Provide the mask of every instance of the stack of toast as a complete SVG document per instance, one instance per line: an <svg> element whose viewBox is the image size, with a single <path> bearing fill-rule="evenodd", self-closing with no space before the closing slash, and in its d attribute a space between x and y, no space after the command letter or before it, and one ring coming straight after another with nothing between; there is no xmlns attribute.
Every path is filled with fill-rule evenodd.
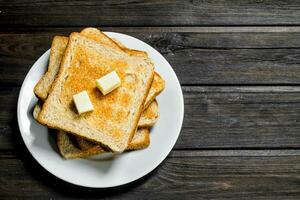
<svg viewBox="0 0 300 200"><path fill-rule="evenodd" d="M34 91L39 100L34 109L33 114L34 118L40 123L52 129L57 130L57 144L60 154L67 159L82 158L106 152L122 152L126 150L136 150L148 147L150 143L150 129L156 122L159 116L159 109L157 101L154 99L164 90L165 84L163 79L155 70L153 65L146 52L130 49L119 42L109 37L96 28L85 28L79 33L71 33L69 37L59 36L55 36L52 42L50 54L48 70L35 86ZM95 79L103 76L112 71L116 71L121 80L121 86L108 94L104 95L97 89ZM72 99L73 95L86 90L94 107L94 111L81 114L77 112Z"/></svg>

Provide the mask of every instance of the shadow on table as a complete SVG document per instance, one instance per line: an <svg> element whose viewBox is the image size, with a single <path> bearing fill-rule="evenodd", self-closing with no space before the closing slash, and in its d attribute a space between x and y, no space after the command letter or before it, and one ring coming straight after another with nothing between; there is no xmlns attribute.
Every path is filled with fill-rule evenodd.
<svg viewBox="0 0 300 200"><path fill-rule="evenodd" d="M18 126L17 118L16 117L12 120L15 125L13 129L13 140L16 156L22 160L24 165L25 170L35 179L42 185L47 187L60 195L64 196L73 197L97 198L102 197L108 197L126 193L141 185L147 181L154 173L155 175L156 169L147 175L135 181L121 186L110 188L102 189L98 189L82 187L71 184L64 181L58 178L51 174L47 171L41 166L39 164L32 156L26 147L22 139Z"/></svg>

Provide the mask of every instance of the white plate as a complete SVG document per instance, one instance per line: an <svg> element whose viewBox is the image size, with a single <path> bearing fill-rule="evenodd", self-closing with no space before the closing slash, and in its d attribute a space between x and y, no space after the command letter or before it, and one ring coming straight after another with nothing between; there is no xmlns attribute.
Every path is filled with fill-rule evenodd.
<svg viewBox="0 0 300 200"><path fill-rule="evenodd" d="M37 101L32 89L44 73L47 68L49 56L49 50L42 55L34 64L28 73L24 81L19 95L17 112L20 131L23 139L28 149L38 163L55 176L73 184L87 187L102 188L117 186L131 182L140 178L147 174L157 167L167 156L175 144L179 135L183 121L184 107L182 91L178 80L175 73L172 68L162 55L149 45L137 39L130 36L118 33L107 32L108 36L117 39L125 45L130 48L146 51L149 55L155 64L155 68L162 76L165 79L166 85L165 89L157 98L160 110L160 116L158 121L151 131L150 135L151 142L149 147L143 150L128 152L118 155L104 155L99 158L82 159L74 160L65 160L57 153L55 142L49 134L47 128L39 124L33 119L32 112L34 106Z"/></svg>

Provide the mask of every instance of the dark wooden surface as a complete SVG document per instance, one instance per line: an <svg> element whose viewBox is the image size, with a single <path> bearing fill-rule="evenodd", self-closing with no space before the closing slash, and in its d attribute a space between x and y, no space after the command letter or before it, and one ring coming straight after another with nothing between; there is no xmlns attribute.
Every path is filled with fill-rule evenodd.
<svg viewBox="0 0 300 200"><path fill-rule="evenodd" d="M250 1L227 0L217 1L84 1L43 1L0 1L0 199L12 199L34 198L39 199L62 198L84 198L159 199L300 199L300 28L299 24L300 6L299 1L280 1L276 0ZM150 174L130 184L116 188L100 190L77 187L59 180L44 170L32 157L22 141L17 124L16 109L18 95L23 79L33 63L42 53L50 47L51 39L54 35L66 35L74 31L78 31L87 26L95 26L107 31L122 32L138 38L150 44L165 56L176 72L181 83L185 101L185 116L181 134L172 152L162 164Z"/></svg>
<svg viewBox="0 0 300 200"><path fill-rule="evenodd" d="M109 0L99 1L95 0L71 2L67 0L62 0L58 1L52 0L27 0L13 1L13 4L4 0L0 1L1 15L0 25L11 26L68 26L72 25L77 26L84 26L88 25L97 26L101 25L104 26L152 26L150 25L158 26L165 25L180 26L187 25L191 26L208 25L298 25L300 14L300 2L292 0L287 0L283 1L277 0L269 0L261 1L246 0L242 1L238 0L192 0L188 1L174 0L150 0L146 1L132 0L111 1Z"/></svg>

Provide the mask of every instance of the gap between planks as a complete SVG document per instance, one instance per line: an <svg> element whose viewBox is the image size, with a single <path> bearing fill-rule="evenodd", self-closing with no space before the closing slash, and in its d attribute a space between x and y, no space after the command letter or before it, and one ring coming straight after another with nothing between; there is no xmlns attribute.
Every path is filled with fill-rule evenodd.
<svg viewBox="0 0 300 200"><path fill-rule="evenodd" d="M175 150L174 148L168 156L169 158L188 157L267 157L274 157L295 156L299 156L300 158L300 149L276 149L254 150L227 150L229 149L218 150ZM14 152L10 151L0 151L0 160L3 159L19 159L15 154Z"/></svg>
<svg viewBox="0 0 300 200"><path fill-rule="evenodd" d="M131 32L149 32L153 33L162 32L181 32L202 33L278 33L291 32L289 33L296 32L294 33L300 32L300 26L195 26L192 27L188 26L100 26L99 28L104 31L112 31L116 30L130 33ZM37 32L60 31L79 31L86 26L77 26L67 27L55 26L39 27L41 26L33 27L22 26L14 27L4 27L6 26L0 28L0 34L4 34L8 32Z"/></svg>

